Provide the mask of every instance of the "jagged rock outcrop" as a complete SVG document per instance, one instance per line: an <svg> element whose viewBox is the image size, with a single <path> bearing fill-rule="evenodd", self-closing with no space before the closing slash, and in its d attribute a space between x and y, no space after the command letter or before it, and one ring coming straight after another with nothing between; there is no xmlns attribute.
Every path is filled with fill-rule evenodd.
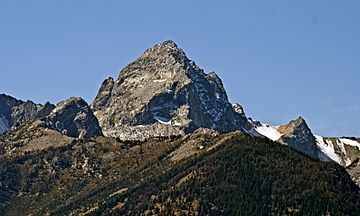
<svg viewBox="0 0 360 216"><path fill-rule="evenodd" d="M278 126L272 126L255 121L249 121L253 126L252 134L264 136L272 140L286 145L311 157L315 159L320 159L324 161L330 161L331 159L325 154L321 150L317 145L317 139L311 131L306 122L301 116L296 119L291 121L287 124L282 125Z"/></svg>
<svg viewBox="0 0 360 216"><path fill-rule="evenodd" d="M109 79L104 80L102 84L96 97L91 105L91 108L95 111L102 109L105 105L106 106L111 96L112 90L114 85L114 81L112 77L107 78Z"/></svg>
<svg viewBox="0 0 360 216"><path fill-rule="evenodd" d="M213 72L207 74L192 61L188 59L183 51L172 41L166 41L147 50L143 55L123 69L115 82L110 78L104 81L92 105L94 112L98 119L103 131L106 136L117 137L124 139L145 139L151 137L181 135L192 132L199 128L209 128L218 131L230 131L250 129L245 116L242 112L235 111L230 103L220 78Z"/></svg>
<svg viewBox="0 0 360 216"><path fill-rule="evenodd" d="M4 94L0 94L0 134L1 134L9 130L14 126L18 126L22 123L32 120L42 118L46 116L56 107L48 102L44 104L46 105L36 104L29 100L25 102Z"/></svg>
<svg viewBox="0 0 360 216"><path fill-rule="evenodd" d="M94 136L98 136L102 135L101 129L96 118L88 105L84 100L80 98L73 97L57 104L50 114L43 119L45 123L46 127L59 131L68 136L78 138L86 138Z"/></svg>
<svg viewBox="0 0 360 216"><path fill-rule="evenodd" d="M299 117L288 124L282 125L278 127L278 130L282 135L278 141L287 145L292 148L304 153L305 153L314 158L319 158L319 152L316 146L316 142L315 138L310 129L305 121L302 117Z"/></svg>

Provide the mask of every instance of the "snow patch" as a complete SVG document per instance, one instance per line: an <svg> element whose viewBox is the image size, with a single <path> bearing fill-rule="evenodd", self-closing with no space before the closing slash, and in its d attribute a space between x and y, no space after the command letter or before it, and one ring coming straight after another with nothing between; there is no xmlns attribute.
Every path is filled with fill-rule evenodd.
<svg viewBox="0 0 360 216"><path fill-rule="evenodd" d="M155 115L154 116L154 117L159 123L169 125L171 124L171 119L169 120L163 117L162 117Z"/></svg>
<svg viewBox="0 0 360 216"><path fill-rule="evenodd" d="M337 144L342 152L345 154L343 155L346 155L346 151L344 145L344 144L341 140L337 140Z"/></svg>
<svg viewBox="0 0 360 216"><path fill-rule="evenodd" d="M249 130L244 129L246 128L242 128L245 132L253 136L258 137L264 137L264 135L263 135L258 132L257 132L255 128L252 128Z"/></svg>
<svg viewBox="0 0 360 216"><path fill-rule="evenodd" d="M357 147L360 151L360 143L356 141L349 139L343 138L338 139L341 140L339 141L343 143L343 144L352 146Z"/></svg>
<svg viewBox="0 0 360 216"><path fill-rule="evenodd" d="M322 152L334 161L340 164L341 164L341 158L335 152L334 146L331 140L327 140L320 136L316 135L314 135L314 136L316 140L317 145L321 152Z"/></svg>
<svg viewBox="0 0 360 216"><path fill-rule="evenodd" d="M256 132L274 141L277 141L283 134L280 133L277 129L278 128L265 124L260 124L262 125L255 128L254 128Z"/></svg>
<svg viewBox="0 0 360 216"><path fill-rule="evenodd" d="M183 125L179 122L174 122L173 126L181 126Z"/></svg>
<svg viewBox="0 0 360 216"><path fill-rule="evenodd" d="M164 79L159 79L157 80L153 80L153 82L159 82L159 83L167 81Z"/></svg>

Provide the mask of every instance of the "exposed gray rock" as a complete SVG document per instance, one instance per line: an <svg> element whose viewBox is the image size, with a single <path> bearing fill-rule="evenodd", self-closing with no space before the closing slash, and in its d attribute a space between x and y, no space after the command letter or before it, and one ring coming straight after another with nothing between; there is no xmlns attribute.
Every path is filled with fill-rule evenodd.
<svg viewBox="0 0 360 216"><path fill-rule="evenodd" d="M68 136L78 138L86 138L94 136L98 136L102 135L101 129L96 118L88 105L84 100L80 98L73 97L57 104L50 114L43 119L45 123L46 127L59 131Z"/></svg>
<svg viewBox="0 0 360 216"><path fill-rule="evenodd" d="M29 100L25 102L4 94L0 94L0 134L4 133L14 127L18 126L23 123L31 120L43 118L44 116L48 115L55 106L47 102L45 105L37 104Z"/></svg>
<svg viewBox="0 0 360 216"><path fill-rule="evenodd" d="M114 85L114 81L112 77L107 78L109 79L104 80L101 86L95 99L91 105L91 107L94 111L98 110L107 105L107 103L111 96L112 90Z"/></svg>
<svg viewBox="0 0 360 216"><path fill-rule="evenodd" d="M278 131L282 134L283 134L278 141L281 143L287 144L290 147L294 149L304 153L314 158L318 159L319 157L319 152L316 145L316 141L314 136L311 131L304 119L300 117L295 120L292 121L288 124L279 126Z"/></svg>
<svg viewBox="0 0 360 216"><path fill-rule="evenodd" d="M106 136L117 137L124 139L145 139L149 137L180 135L192 132L199 128L208 128L222 132L239 130L248 127L246 116L241 113L236 112L228 100L226 92L220 79L214 72L207 74L192 61L188 59L183 51L172 41L166 41L149 49L139 58L125 67L120 73L118 78L114 83L110 78L104 81L92 105L103 131Z"/></svg>
<svg viewBox="0 0 360 216"><path fill-rule="evenodd" d="M56 106L50 103L51 102L46 102L43 106L39 107L39 108L35 116L36 119L40 119L50 114L51 112L55 107Z"/></svg>

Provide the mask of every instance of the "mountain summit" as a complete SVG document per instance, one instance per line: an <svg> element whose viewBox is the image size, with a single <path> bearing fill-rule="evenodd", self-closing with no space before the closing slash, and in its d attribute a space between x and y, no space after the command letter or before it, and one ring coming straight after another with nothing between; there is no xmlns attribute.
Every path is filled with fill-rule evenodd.
<svg viewBox="0 0 360 216"><path fill-rule="evenodd" d="M121 70L119 77L115 80L111 77L103 81L96 97L91 106L105 136L119 138L123 140L143 140L153 137L179 136L193 132L199 128L206 128L221 132L240 131L245 132L254 136L266 137L272 140L288 146L313 158L325 161L334 161L344 166L354 163L359 158L357 152L360 152L360 142L335 138L331 139L314 135L304 119L300 117L286 124L278 126L270 126L246 117L243 107L239 104L230 104L222 82L215 72L206 73L191 60L187 58L186 53L172 41L165 41L145 51L144 54Z"/></svg>
<svg viewBox="0 0 360 216"><path fill-rule="evenodd" d="M110 78L104 81L92 105L94 112L98 119L103 131L104 135L124 139L137 140L157 136L172 136L181 135L192 132L199 128L208 128L224 132L239 130L243 131L250 129L245 115L234 110L229 101L221 80L214 71L207 74L192 61L187 58L183 50L179 48L173 41L166 41L146 50L144 54L121 70L119 77L114 81Z"/></svg>
<svg viewBox="0 0 360 216"><path fill-rule="evenodd" d="M302 116L284 125L272 126L247 118L241 104L230 104L222 82L215 72L206 73L185 56L184 51L171 41L166 41L146 50L144 54L121 70L117 79L109 78L104 80L93 103L89 106L83 98L73 97L53 105L48 102L44 105L21 101L6 95L0 95L0 215L294 215L360 215L360 140L355 138L328 138L314 135ZM322 161L334 161L338 163L326 163Z"/></svg>

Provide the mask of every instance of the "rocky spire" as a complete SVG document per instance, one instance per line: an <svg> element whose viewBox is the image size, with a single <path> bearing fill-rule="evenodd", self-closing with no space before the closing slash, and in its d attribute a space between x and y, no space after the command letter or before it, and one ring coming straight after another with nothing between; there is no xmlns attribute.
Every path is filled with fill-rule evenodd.
<svg viewBox="0 0 360 216"><path fill-rule="evenodd" d="M102 84L100 88L96 97L91 105L91 108L95 111L99 110L100 109L106 105L111 96L111 93L114 85L114 81L112 77L108 77L110 78L105 79Z"/></svg>

